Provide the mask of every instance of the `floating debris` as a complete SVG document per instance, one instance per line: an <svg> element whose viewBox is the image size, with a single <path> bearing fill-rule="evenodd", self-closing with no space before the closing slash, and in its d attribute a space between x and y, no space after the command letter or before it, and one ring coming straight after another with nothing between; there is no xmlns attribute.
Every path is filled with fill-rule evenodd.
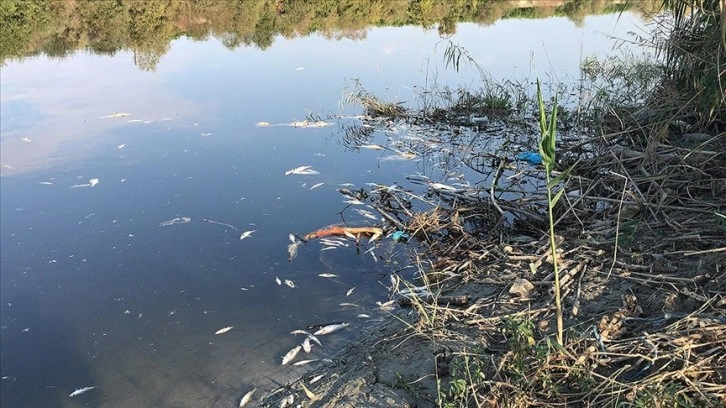
<svg viewBox="0 0 726 408"><path fill-rule="evenodd" d="M283 358L282 363L282 365L286 365L294 359L302 348L302 347L303 346L299 345L289 351Z"/></svg>
<svg viewBox="0 0 726 408"><path fill-rule="evenodd" d="M257 231L258 230L251 230L243 232L240 236L240 240L243 240L250 237L253 233Z"/></svg>
<svg viewBox="0 0 726 408"><path fill-rule="evenodd" d="M233 326L228 326L221 329L220 329L213 334L217 335L220 335L228 332L233 329Z"/></svg>
<svg viewBox="0 0 726 408"><path fill-rule="evenodd" d="M383 229L376 227L343 227L335 226L317 230L306 235L303 239L308 240L330 236L346 236L357 240L362 236L371 236L370 240L372 241L379 238L384 233Z"/></svg>
<svg viewBox="0 0 726 408"><path fill-rule="evenodd" d="M80 395L96 388L95 386L90 386L88 387L78 388L70 394L69 393L69 397L74 397Z"/></svg>
<svg viewBox="0 0 726 408"><path fill-rule="evenodd" d="M191 218L189 217L176 217L176 218L160 223L160 227L170 226L176 224L182 224L191 222Z"/></svg>

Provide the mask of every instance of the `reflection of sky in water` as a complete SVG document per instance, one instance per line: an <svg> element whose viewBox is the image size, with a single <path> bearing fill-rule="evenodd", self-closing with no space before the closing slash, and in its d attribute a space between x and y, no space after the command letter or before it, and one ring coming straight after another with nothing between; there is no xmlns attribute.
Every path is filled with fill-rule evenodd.
<svg viewBox="0 0 726 408"><path fill-rule="evenodd" d="M287 263L288 232L305 233L341 220L342 196L335 190L340 183L401 183L404 176L422 170L416 161L381 161L381 152L345 150L339 139L337 124L323 129L257 128L255 122L287 123L314 114L336 112L346 78L358 77L371 92L402 100L412 99L411 86L424 84L426 66L443 83L472 83L473 69L457 74L442 67L444 44L435 32L414 28L371 29L365 41L330 41L317 37L278 41L267 51L242 48L231 52L216 42L175 41L153 74L131 66L132 56L126 52L111 58L80 54L65 60L30 59L2 67L0 95L2 106L0 224L2 375L2 406L180 406L229 404L251 385L271 384L273 378L300 373L302 368L279 367L280 356L296 344L288 332L307 324L339 320L354 320L388 295L378 280L385 277L386 268L350 248L320 253L316 242L305 245L292 263ZM616 16L589 17L584 30L563 19L504 21L490 27L461 24L453 41L465 47L495 78L528 73L531 61L537 72L574 76L582 47L585 54L610 50L611 42L592 30L611 32ZM322 174L315 176L284 176L285 170L308 164ZM92 385L99 388L81 397L67 398L75 388ZM191 217L191 223L160 227L161 222L178 217ZM343 337L325 339L327 353L336 351ZM296 281L296 289L275 285L275 276ZM358 302L363 308L350 310L338 306L342 302ZM236 328L221 337L211 333L230 324ZM205 222L203 218L234 225L239 231ZM240 231L258 229L252 237L240 242ZM340 275L335 281L316 276L323 271ZM96 187L69 188L99 178ZM125 118L100 118L115 113L131 113ZM632 29L623 17L618 32ZM363 220L347 211L346 220ZM352 286L357 288L349 299L344 295ZM364 329L359 323L350 332Z"/></svg>

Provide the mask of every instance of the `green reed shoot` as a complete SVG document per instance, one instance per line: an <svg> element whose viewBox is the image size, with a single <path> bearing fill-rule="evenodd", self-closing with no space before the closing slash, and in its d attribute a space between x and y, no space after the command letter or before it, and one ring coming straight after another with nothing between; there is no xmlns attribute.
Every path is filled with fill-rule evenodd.
<svg viewBox="0 0 726 408"><path fill-rule="evenodd" d="M563 315L561 301L559 271L557 259L554 225L553 208L561 196L565 188L561 188L553 195L555 188L567 175L568 171L563 172L553 179L549 178L554 168L556 152L557 108L557 97L555 96L551 115L548 121L546 116L540 81L537 79L537 89L540 117L541 139L539 145L539 150L545 170L547 195L548 200L549 232L551 249L554 271L554 284L557 326L557 340L559 344L563 345Z"/></svg>

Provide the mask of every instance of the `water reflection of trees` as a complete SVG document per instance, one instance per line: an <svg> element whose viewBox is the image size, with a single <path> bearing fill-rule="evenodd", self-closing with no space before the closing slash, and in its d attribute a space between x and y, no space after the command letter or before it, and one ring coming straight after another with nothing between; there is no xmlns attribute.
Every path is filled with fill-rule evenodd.
<svg viewBox="0 0 726 408"><path fill-rule="evenodd" d="M184 36L197 40L205 40L211 36L219 39L226 47L253 46L264 49L272 45L277 36L292 38L316 33L329 38L362 39L368 27L415 25L430 28L436 27L442 36L454 34L458 23L467 22L490 24L502 18L538 18L554 15L563 15L580 24L586 15L631 9L648 13L656 9L658 0L619 3L611 0L579 1L548 0L526 2L518 1L479 2L469 1L429 0L391 1L387 0L319 0L315 1L289 0L270 1L266 0L87 0L65 1L29 0L1 0L0 5L0 63L10 59L44 54L53 57L64 57L77 50L86 49L96 53L110 55L123 50L133 50L140 69L153 70L173 39Z"/></svg>

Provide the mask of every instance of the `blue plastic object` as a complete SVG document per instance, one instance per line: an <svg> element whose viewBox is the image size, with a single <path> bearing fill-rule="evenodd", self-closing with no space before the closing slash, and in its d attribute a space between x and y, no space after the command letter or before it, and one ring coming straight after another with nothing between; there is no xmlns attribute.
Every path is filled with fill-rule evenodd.
<svg viewBox="0 0 726 408"><path fill-rule="evenodd" d="M538 165L542 163L542 157L539 153L533 152L521 152L517 157L518 160L521 160L527 162L531 164Z"/></svg>
<svg viewBox="0 0 726 408"><path fill-rule="evenodd" d="M394 242L407 242L410 237L411 236L407 233L403 231L397 231L393 233L391 237Z"/></svg>

